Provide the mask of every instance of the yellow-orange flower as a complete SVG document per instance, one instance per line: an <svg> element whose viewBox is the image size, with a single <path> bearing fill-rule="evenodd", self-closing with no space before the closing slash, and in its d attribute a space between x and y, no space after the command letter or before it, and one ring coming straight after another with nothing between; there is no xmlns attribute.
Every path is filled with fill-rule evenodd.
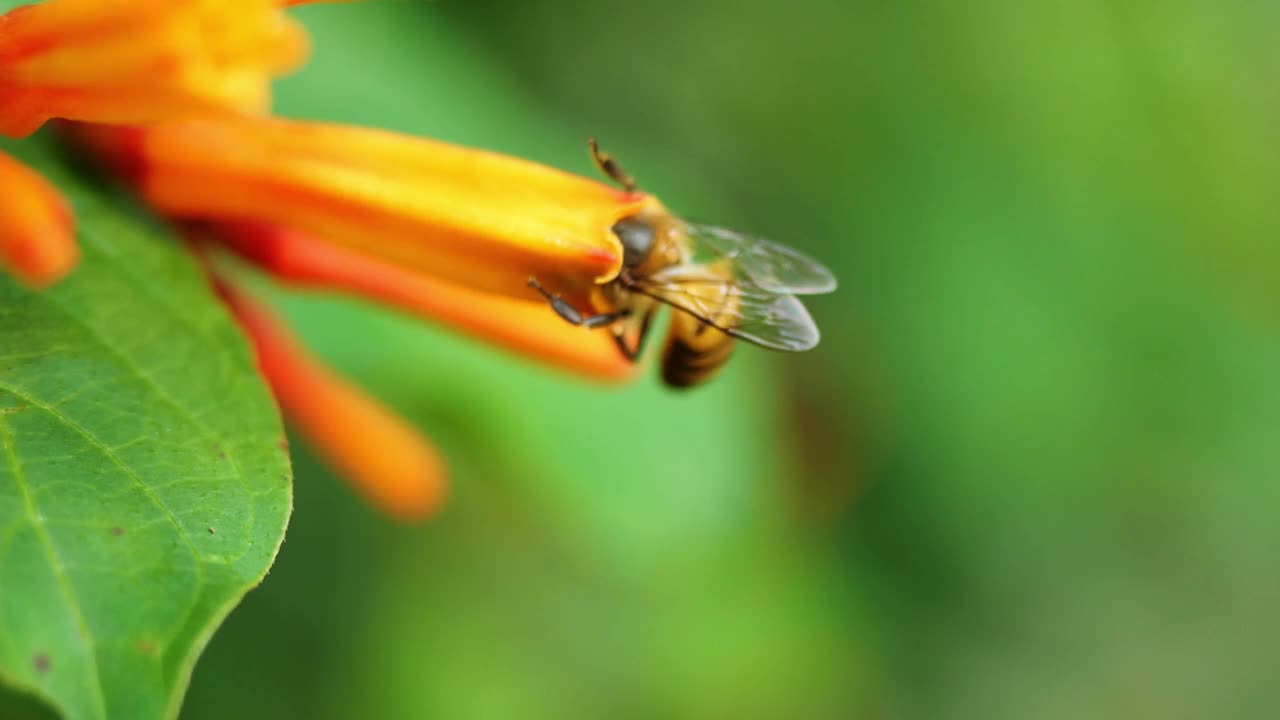
<svg viewBox="0 0 1280 720"><path fill-rule="evenodd" d="M23 137L53 117L112 124L147 124L190 113L227 110L258 112L268 109L270 77L296 67L307 55L307 39L302 29L282 12L278 0L50 0L40 4L20 7L0 17L0 134Z"/></svg>
<svg viewBox="0 0 1280 720"><path fill-rule="evenodd" d="M622 249L611 228L617 221L658 205L656 199L520 159L380 130L264 117L271 77L297 64L306 53L306 37L280 10L301 0L51 0L0 15L0 135L25 136L53 117L68 119L74 138L130 181L155 210L192 228L201 249L212 239L290 284L357 295L420 315L507 350L597 379L619 381L635 374L608 334L573 327L563 322L526 284L530 276L580 307L597 284L613 279L621 269ZM404 420L312 358L268 310L239 291L209 263L217 287L257 349L260 368L292 424L372 503L401 518L421 518L437 507L445 495L445 472L437 451ZM1 155L0 259L28 284L45 284L65 273L77 256L70 213L54 189L28 169Z"/></svg>
<svg viewBox="0 0 1280 720"><path fill-rule="evenodd" d="M657 201L643 194L622 192L602 183L517 158L374 129L269 118L223 117L184 120L120 135L117 141L144 197L159 211L175 217L220 220L257 220L301 230L397 265L478 290L529 299L526 281L531 275L570 297L618 274L622 252L611 225Z"/></svg>
<svg viewBox="0 0 1280 720"><path fill-rule="evenodd" d="M225 223L206 228L206 234L286 282L301 287L340 292L385 303L504 349L544 363L604 381L621 381L635 377L636 365L623 357L608 334L572 326L550 311L543 299L525 301L486 293L448 283L321 240L304 232L258 223Z"/></svg>
<svg viewBox="0 0 1280 720"><path fill-rule="evenodd" d="M0 151L0 260L11 273L32 286L44 286L62 277L73 267L80 255L75 237L73 216L65 200L58 191L39 174Z"/></svg>
<svg viewBox="0 0 1280 720"><path fill-rule="evenodd" d="M526 284L530 275L574 301L619 272L622 252L612 225L658 203L656 199L512 157L373 129L226 114L185 119L146 128L78 127L73 135L133 184L159 212L187 222L196 240L218 242L291 284L353 294L404 309L509 350L591 377L612 381L634 377L635 369L606 334L566 325ZM371 455L361 448L379 447L367 432L344 436L333 429L333 413L349 412L407 444L412 434L377 419L371 401L307 359L264 312L226 292L229 302L261 352L263 370L287 413L362 493L390 509L415 506L398 498L416 486L384 465L385 453Z"/></svg>

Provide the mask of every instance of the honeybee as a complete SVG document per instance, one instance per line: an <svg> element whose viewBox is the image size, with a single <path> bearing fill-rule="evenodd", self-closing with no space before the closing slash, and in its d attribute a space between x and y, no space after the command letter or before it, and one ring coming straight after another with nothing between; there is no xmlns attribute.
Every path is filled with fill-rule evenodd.
<svg viewBox="0 0 1280 720"><path fill-rule="evenodd" d="M549 302L553 310L568 322L588 328L609 328L621 353L631 361L640 357L654 316L663 304L675 308L662 361L662 379L672 387L684 388L706 381L727 362L738 339L774 350L803 351L818 345L819 330L797 295L831 293L838 284L830 271L818 262L788 247L721 228L684 221L655 204L612 225L623 250L622 269L614 279L594 287L589 295L593 313L586 315L530 277L528 284ZM601 172L632 193L638 186L613 158L601 152L594 139L588 141L592 157Z"/></svg>

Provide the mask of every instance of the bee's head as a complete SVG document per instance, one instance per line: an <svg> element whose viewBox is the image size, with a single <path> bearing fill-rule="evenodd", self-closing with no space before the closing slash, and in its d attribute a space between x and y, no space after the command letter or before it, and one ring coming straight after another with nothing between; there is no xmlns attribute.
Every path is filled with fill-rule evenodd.
<svg viewBox="0 0 1280 720"><path fill-rule="evenodd" d="M636 216L632 216L618 221L612 228L613 233L617 236L624 250L623 264L624 268L635 268L648 258L653 248L655 233L655 227L646 220Z"/></svg>

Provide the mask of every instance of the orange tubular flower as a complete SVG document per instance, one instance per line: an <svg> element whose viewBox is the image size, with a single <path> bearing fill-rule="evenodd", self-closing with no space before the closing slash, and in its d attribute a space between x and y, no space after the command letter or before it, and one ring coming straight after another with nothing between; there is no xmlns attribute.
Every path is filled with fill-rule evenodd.
<svg viewBox="0 0 1280 720"><path fill-rule="evenodd" d="M479 290L530 300L526 282L531 275L572 299L620 272L622 252L610 226L657 200L643 194L622 192L596 181L516 158L373 129L252 117L222 117L185 120L117 136L115 143L126 148L142 194L161 212L186 219L257 220L298 229L396 265Z"/></svg>
<svg viewBox="0 0 1280 720"><path fill-rule="evenodd" d="M299 64L308 51L306 35L282 10L308 0L48 0L0 14L0 136L25 137L53 118L67 119L73 138L131 181L156 211L195 227L277 276L301 286L356 294L421 315L496 345L600 380L619 381L636 372L607 335L564 324L526 284L530 277L580 307L596 284L614 279L621 270L623 250L611 227L618 221L659 205L656 199L516 158L373 129L265 117L271 78ZM214 282L256 347L260 368L288 419L368 501L402 519L419 519L437 509L445 496L445 471L438 453L407 422L313 359L269 312L227 284ZM0 154L0 261L28 284L44 285L65 274L78 257L69 207L48 183L24 166Z"/></svg>
<svg viewBox="0 0 1280 720"><path fill-rule="evenodd" d="M238 223L219 225L212 231L217 240L287 282L305 287L349 293L395 306L529 358L607 381L622 381L635 376L637 366L623 357L608 335L572 326L548 310L545 301L524 301L485 293L447 283L319 240L305 233L257 223Z"/></svg>
<svg viewBox="0 0 1280 720"><path fill-rule="evenodd" d="M20 7L0 17L0 96L3 100L0 134L22 138L53 117L112 124L147 124L186 114L214 110L265 111L269 102L269 77L296 67L307 55L307 39L301 28L282 13L279 0L50 0L40 4Z"/></svg>
<svg viewBox="0 0 1280 720"><path fill-rule="evenodd" d="M443 463L434 447L404 420L311 357L270 312L228 284L219 281L218 289L254 344L260 367L286 417L306 436L316 450L349 480L368 501L390 514L405 520L420 520L438 509L446 494L446 477Z"/></svg>
<svg viewBox="0 0 1280 720"><path fill-rule="evenodd" d="M39 174L0 151L0 260L11 273L32 286L41 287L59 279L73 267L79 256L72 213L60 193Z"/></svg>

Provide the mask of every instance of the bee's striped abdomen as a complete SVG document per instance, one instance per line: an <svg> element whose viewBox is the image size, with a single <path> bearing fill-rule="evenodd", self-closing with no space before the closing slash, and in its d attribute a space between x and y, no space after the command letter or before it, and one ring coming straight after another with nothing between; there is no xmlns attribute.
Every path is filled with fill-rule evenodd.
<svg viewBox="0 0 1280 720"><path fill-rule="evenodd" d="M663 359L662 370L663 379L669 386L681 388L693 386L710 378L729 360L734 348L734 338L683 312L675 312L673 318Z"/></svg>

